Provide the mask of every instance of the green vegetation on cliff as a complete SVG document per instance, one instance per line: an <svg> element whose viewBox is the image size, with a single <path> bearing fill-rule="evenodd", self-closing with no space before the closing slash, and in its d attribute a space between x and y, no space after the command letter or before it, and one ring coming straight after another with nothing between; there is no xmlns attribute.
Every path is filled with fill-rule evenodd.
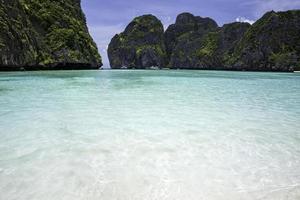
<svg viewBox="0 0 300 200"><path fill-rule="evenodd" d="M237 43L243 36L250 26L250 24L244 23L235 23L227 24L222 27L218 27L216 23L211 19L207 18L195 17L192 15L186 13L178 15L175 25L170 26L165 33L165 42L170 41L175 32L176 28L179 29L182 34L176 37L175 41L170 44L175 46L170 50L170 62L169 66L172 68L189 69L226 69L226 59L232 55L233 50ZM189 27L184 31L184 24L192 20L192 19L196 20L197 24L191 32Z"/></svg>
<svg viewBox="0 0 300 200"><path fill-rule="evenodd" d="M62 1L42 0L13 0L6 2L1 1L0 8L0 24L5 28L0 31L0 50L1 54L0 61L0 70L21 69L21 68L30 69L55 69L98 68L102 65L100 56L96 46L89 34L86 24L86 20L80 5L80 0L66 0Z"/></svg>
<svg viewBox="0 0 300 200"><path fill-rule="evenodd" d="M195 16L189 13L183 13L177 16L175 24L170 25L161 40L162 28L161 22L153 16L142 17L137 18L131 22L123 33L115 36L112 40L108 53L112 68L118 68L125 66L129 66L133 68L144 68L141 59L141 55L147 55L147 60L154 58L157 60L165 60L159 64L168 63L168 67L178 69L213 69L238 70L261 71L292 71L300 69L300 10L293 10L284 12L276 12L272 11L267 13L253 25L238 22L226 24L222 27L218 27L217 23L213 20L209 18L204 18ZM159 38L154 43L152 38Z"/></svg>
<svg viewBox="0 0 300 200"><path fill-rule="evenodd" d="M255 23L252 26L245 34L245 35L237 46L230 64L235 66L238 68L245 68L248 70L277 71L292 71L296 69L300 62L300 10L290 10L292 11L280 12L276 12L272 11L267 13Z"/></svg>
<svg viewBox="0 0 300 200"><path fill-rule="evenodd" d="M218 33L217 32L213 32L206 35L203 41L202 48L198 49L197 54L197 55L199 58L206 57L211 57L215 54L218 47L220 37Z"/></svg>
<svg viewBox="0 0 300 200"><path fill-rule="evenodd" d="M182 13L177 16L175 24L170 25L165 32L164 36L165 42L166 47L169 60L169 66L172 68L176 68L181 67L186 68L195 64L193 62L196 55L196 51L201 45L203 37L208 33L214 31L218 29L217 23L213 20L209 18L203 18L199 16L195 16L189 13Z"/></svg>
<svg viewBox="0 0 300 200"><path fill-rule="evenodd" d="M136 18L130 23L122 33L118 34L114 37L109 45L108 52L110 63L112 68L119 68L123 67L132 68L149 68L153 66L163 67L167 56L163 40L163 35L164 31L162 23L158 19L152 15L145 15Z"/></svg>

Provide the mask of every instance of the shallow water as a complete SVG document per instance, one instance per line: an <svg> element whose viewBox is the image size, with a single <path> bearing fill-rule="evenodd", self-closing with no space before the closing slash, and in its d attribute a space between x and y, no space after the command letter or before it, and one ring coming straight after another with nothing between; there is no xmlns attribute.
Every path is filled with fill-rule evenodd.
<svg viewBox="0 0 300 200"><path fill-rule="evenodd" d="M197 200L201 199L210 200L300 200L300 74L197 71L59 71L57 72L30 72L0 73L0 199L7 200L95 200Z"/></svg>

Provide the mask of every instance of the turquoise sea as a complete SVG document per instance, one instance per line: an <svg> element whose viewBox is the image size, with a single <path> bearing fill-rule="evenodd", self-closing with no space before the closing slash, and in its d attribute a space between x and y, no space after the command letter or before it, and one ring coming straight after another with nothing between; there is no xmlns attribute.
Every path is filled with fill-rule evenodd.
<svg viewBox="0 0 300 200"><path fill-rule="evenodd" d="M300 200L300 73L268 73L205 71L109 71L65 71L0 73L0 200L7 200Z"/></svg>

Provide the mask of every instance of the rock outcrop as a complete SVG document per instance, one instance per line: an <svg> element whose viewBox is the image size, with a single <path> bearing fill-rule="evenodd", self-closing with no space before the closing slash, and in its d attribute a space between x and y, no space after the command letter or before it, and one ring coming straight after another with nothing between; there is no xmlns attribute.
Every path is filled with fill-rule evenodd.
<svg viewBox="0 0 300 200"><path fill-rule="evenodd" d="M174 69L198 69L221 70L269 71L281 71L290 72L296 70L300 70L300 10L292 10L284 12L268 12L264 16L251 26L250 24L236 22L219 27L215 21L209 18L197 17L189 13L183 13L178 16L175 24L170 25L166 31L162 40L162 25L155 17L151 16L159 25L159 30L154 34L152 27L154 23L150 23L146 20L134 20L126 29L124 33L115 36L112 41L108 52L110 59L112 68L120 68L123 66L131 68L146 68L153 65L163 67L168 67ZM150 42L154 35L156 35L156 42Z"/></svg>
<svg viewBox="0 0 300 200"><path fill-rule="evenodd" d="M192 49L198 46L203 36L210 32L215 31L218 27L217 23L213 20L209 18L204 18L197 16L195 16L189 13L183 13L178 16L175 24L170 25L167 29L164 35L165 44L167 49L168 60L170 61L170 66L174 68L180 66L191 66L186 56L191 54Z"/></svg>
<svg viewBox="0 0 300 200"><path fill-rule="evenodd" d="M246 31L250 28L250 24L244 23L234 23L230 24L227 24L222 27L215 30L216 31L207 32L201 35L195 33L191 33L179 39L179 41L172 54L170 62L170 68L191 69L199 69L216 70L229 69L233 70L231 66L227 66L227 60L230 55L234 52L234 48L241 39Z"/></svg>
<svg viewBox="0 0 300 200"><path fill-rule="evenodd" d="M151 15L146 15L135 18L126 28L125 31L121 33L114 36L109 45L108 51L108 55L110 62L111 68L116 69L124 68L133 69L145 69L153 67L163 67L166 65L166 61L167 57L164 42L164 31L162 23L155 16Z"/></svg>
<svg viewBox="0 0 300 200"><path fill-rule="evenodd" d="M0 22L1 26L0 35L0 71L7 70L24 70L79 69L98 69L102 64L100 55L94 42L88 32L85 17L81 9L80 0L66 0L62 1L40 0L0 0Z"/></svg>
<svg viewBox="0 0 300 200"><path fill-rule="evenodd" d="M255 23L252 26L246 33L235 49L234 53L229 60L228 64L239 70L269 71L293 71L300 68L300 10L290 10L292 11L280 12L276 12L272 11L267 13Z"/></svg>

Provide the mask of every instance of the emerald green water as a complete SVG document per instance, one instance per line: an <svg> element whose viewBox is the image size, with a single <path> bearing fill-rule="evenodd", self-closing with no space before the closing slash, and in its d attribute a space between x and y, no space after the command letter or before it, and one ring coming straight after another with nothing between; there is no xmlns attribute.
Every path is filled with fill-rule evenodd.
<svg viewBox="0 0 300 200"><path fill-rule="evenodd" d="M23 199L27 200L92 200L96 199L107 200L139 200L143 199L150 200L228 200L300 200L300 74L235 72L194 71L54 71L52 72L30 72L0 73L0 199L7 200Z"/></svg>

